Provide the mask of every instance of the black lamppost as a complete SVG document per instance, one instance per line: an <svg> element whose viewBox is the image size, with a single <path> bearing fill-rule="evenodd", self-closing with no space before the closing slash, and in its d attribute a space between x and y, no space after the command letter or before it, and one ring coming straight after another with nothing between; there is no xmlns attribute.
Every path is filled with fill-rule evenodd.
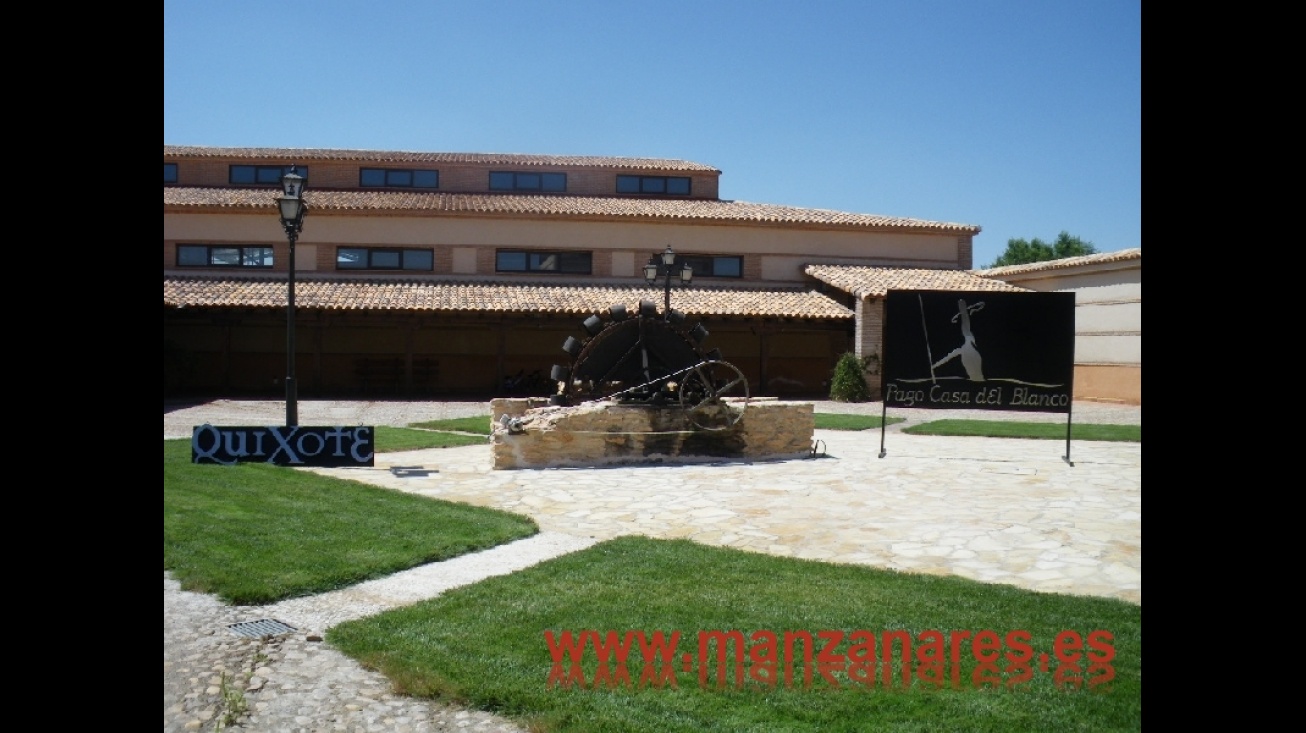
<svg viewBox="0 0 1306 733"><path fill-rule="evenodd" d="M671 282L671 277L676 259L676 255L669 244L665 251L658 255L653 255L643 269L647 284L654 285L659 275L658 257L663 265L662 271L665 277L665 292L664 319L670 320L671 308L670 304ZM691 285L693 273L692 267L688 262L684 262L680 272L680 284L687 286Z"/></svg>
<svg viewBox="0 0 1306 733"><path fill-rule="evenodd" d="M281 222L289 242L287 320L287 372L285 380L286 410L286 426L297 426L297 393L295 381L295 354L296 350L295 327L296 306L295 301L295 247L307 208L302 196L306 179L296 173L296 166L292 165L281 177L281 196L277 199Z"/></svg>

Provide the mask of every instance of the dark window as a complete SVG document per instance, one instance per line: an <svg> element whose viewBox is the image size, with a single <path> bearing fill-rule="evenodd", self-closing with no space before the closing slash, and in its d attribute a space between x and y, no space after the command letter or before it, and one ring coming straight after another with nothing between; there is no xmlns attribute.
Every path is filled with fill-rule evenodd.
<svg viewBox="0 0 1306 733"><path fill-rule="evenodd" d="M290 170L291 166L245 165L230 165L229 170L229 183L236 185L279 185L281 177L284 173ZM296 173L304 177L306 184L308 177L308 168L304 166L296 166Z"/></svg>
<svg viewBox="0 0 1306 733"><path fill-rule="evenodd" d="M736 256L717 256L677 255L678 262L687 262L692 268L695 277L722 277L737 278L742 277L742 257Z"/></svg>
<svg viewBox="0 0 1306 733"><path fill-rule="evenodd" d="M431 271L434 269L433 264L433 252L430 250L403 250L402 255L402 268L408 270L422 270Z"/></svg>
<svg viewBox="0 0 1306 733"><path fill-rule="evenodd" d="M374 249L369 251L370 260L369 264L372 269L399 269L401 260L401 253L397 250Z"/></svg>
<svg viewBox="0 0 1306 733"><path fill-rule="evenodd" d="M164 183L166 184L178 182L178 164L174 163L164 163Z"/></svg>
<svg viewBox="0 0 1306 733"><path fill-rule="evenodd" d="M502 272L533 272L579 274L590 274L592 270L592 252L574 252L562 251L558 252L508 251L502 250L497 252L496 261L496 270Z"/></svg>
<svg viewBox="0 0 1306 733"><path fill-rule="evenodd" d="M689 177L640 176L629 175L618 175L616 193L641 194L689 195L691 189Z"/></svg>
<svg viewBox="0 0 1306 733"><path fill-rule="evenodd" d="M667 180L667 193L675 195L689 195L691 192L691 179L688 177L669 177Z"/></svg>
<svg viewBox="0 0 1306 733"><path fill-rule="evenodd" d="M491 190L514 191L566 192L566 174L558 173L507 172L498 171L490 173L489 184Z"/></svg>
<svg viewBox="0 0 1306 733"><path fill-rule="evenodd" d="M433 270L433 251L428 249L360 248L337 248L337 269L359 269L420 270L429 271Z"/></svg>
<svg viewBox="0 0 1306 733"><path fill-rule="evenodd" d="M438 188L438 170L418 170L363 168L360 171L360 187L424 188Z"/></svg>
<svg viewBox="0 0 1306 733"><path fill-rule="evenodd" d="M273 247L221 245L177 245L177 266L182 267L228 267L271 268L273 264Z"/></svg>

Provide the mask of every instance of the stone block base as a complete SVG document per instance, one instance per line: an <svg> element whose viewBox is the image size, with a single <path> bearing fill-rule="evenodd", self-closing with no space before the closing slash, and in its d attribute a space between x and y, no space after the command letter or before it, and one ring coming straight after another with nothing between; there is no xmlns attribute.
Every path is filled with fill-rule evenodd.
<svg viewBox="0 0 1306 733"><path fill-rule="evenodd" d="M491 401L493 425L493 469L588 467L613 465L699 463L726 460L772 460L809 457L812 451L814 428L814 406L810 403L757 400L729 403L724 408L736 411L739 419L723 430L706 430L694 424L693 416L678 406L657 407L599 402L570 407L541 406L539 400L517 399L496 399ZM508 415L508 425L501 418Z"/></svg>

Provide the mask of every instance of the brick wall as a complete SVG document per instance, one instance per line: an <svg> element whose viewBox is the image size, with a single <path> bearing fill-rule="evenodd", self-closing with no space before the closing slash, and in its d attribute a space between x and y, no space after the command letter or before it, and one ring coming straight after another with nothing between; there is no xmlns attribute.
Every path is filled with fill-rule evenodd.
<svg viewBox="0 0 1306 733"><path fill-rule="evenodd" d="M567 175L567 194L579 195L612 196L616 194L616 175L630 172L607 168L553 168L538 166L444 164L440 165L350 161L239 159L169 159L178 164L178 185L214 187L229 187L229 165L298 165L309 169L309 189L359 189L360 168L416 170L438 170L439 176L439 192L489 192L489 174L493 171L559 172ZM686 176L691 178L691 199L717 199L719 190L719 175L710 173L688 173L673 171L640 171L644 174Z"/></svg>
<svg viewBox="0 0 1306 733"><path fill-rule="evenodd" d="M961 269L966 270L974 269L973 258L973 238L970 236L963 236L958 238L958 264Z"/></svg>
<svg viewBox="0 0 1306 733"><path fill-rule="evenodd" d="M883 351L884 300L880 298L859 298L856 303L855 347L854 352L859 358L874 355L882 359ZM867 382L873 399L880 399L882 386L881 375L877 366L872 373L866 374Z"/></svg>

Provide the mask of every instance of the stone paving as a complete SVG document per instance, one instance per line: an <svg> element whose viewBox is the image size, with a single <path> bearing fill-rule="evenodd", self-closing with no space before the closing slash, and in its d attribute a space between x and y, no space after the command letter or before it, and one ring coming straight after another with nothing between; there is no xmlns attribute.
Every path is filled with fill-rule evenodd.
<svg viewBox="0 0 1306 733"><path fill-rule="evenodd" d="M184 591L164 573L164 732L238 730L267 732L336 731L380 733L426 733L436 731L474 731L486 733L522 733L523 728L484 711L472 711L394 694L388 679L361 666L320 639L320 635L300 633L253 639L237 636L226 629L229 624L272 617L265 608L227 606L208 595Z"/></svg>
<svg viewBox="0 0 1306 733"><path fill-rule="evenodd" d="M1035 590L1110 596L1141 603L1141 445L1071 442L1073 467L1063 460L1065 442L916 436L896 432L886 435L886 458L878 458L879 432L819 431L827 457L777 462L572 469L490 470L488 452L480 446L378 455L374 468L315 469L323 473L433 497L508 510L533 517L542 529L601 540L628 534L680 538L764 553L937 574L955 574L986 582L1003 582ZM425 468L423 472L391 472L394 466Z"/></svg>
<svg viewBox="0 0 1306 733"><path fill-rule="evenodd" d="M231 608L203 595L181 592L165 572L165 730L214 730L225 715L222 675L241 680L249 711L238 719L244 729L274 731L519 730L513 723L482 712L464 711L392 695L384 678L364 670L317 638L332 624L377 612L624 534L677 538L765 553L964 577L1037 590L1108 596L1141 604L1141 444L1072 441L1069 463L1064 441L908 436L898 424L883 434L887 456L879 458L881 431L817 431L822 457L777 462L492 471L488 445L378 455L373 468L311 469L404 491L528 514L543 530L537 537L332 593L261 608ZM391 424L489 413L486 402L457 403L301 403L301 424ZM165 411L165 437L189 437L193 424L280 424L284 403L229 403ZM240 639L225 629L227 622L273 617L297 627L295 634L259 641ZM1139 407L1075 403L1075 422L1142 423ZM1064 415L891 411L909 424L942 417L1065 421ZM816 411L881 413L878 404L816 403ZM391 471L401 465L425 471Z"/></svg>

